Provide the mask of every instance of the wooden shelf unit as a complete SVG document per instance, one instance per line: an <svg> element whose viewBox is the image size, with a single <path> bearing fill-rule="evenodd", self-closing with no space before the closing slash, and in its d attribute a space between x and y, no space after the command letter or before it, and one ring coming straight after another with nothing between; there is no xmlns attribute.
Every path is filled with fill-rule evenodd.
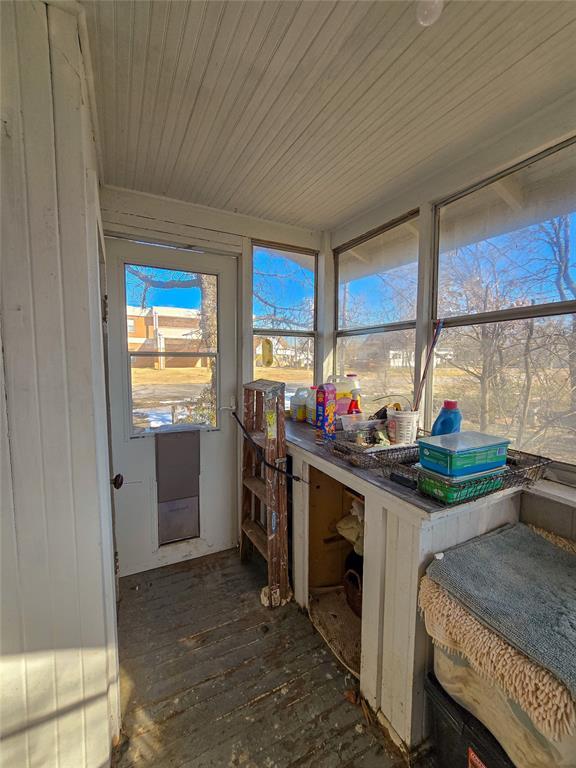
<svg viewBox="0 0 576 768"><path fill-rule="evenodd" d="M251 439L243 438L243 469L241 545L240 550L241 559L246 562L254 546L267 562L268 574L268 603L272 608L282 604L291 598L288 574L287 488L285 471L286 467L286 452L284 399L284 383L260 379L244 385L243 424Z"/></svg>

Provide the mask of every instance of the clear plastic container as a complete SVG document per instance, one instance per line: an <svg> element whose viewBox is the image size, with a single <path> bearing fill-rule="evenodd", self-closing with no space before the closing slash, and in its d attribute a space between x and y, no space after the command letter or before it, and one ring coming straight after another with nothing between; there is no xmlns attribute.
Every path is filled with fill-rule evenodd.
<svg viewBox="0 0 576 768"><path fill-rule="evenodd" d="M507 451L510 440L500 437L472 431L461 432L419 439L419 452L420 462L425 469L431 470L447 476L457 477L468 474L486 471L506 465Z"/></svg>

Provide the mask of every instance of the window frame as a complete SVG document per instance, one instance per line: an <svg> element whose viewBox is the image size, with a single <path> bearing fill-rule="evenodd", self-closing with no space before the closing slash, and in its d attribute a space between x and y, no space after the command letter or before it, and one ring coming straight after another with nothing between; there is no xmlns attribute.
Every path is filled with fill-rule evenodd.
<svg viewBox="0 0 576 768"><path fill-rule="evenodd" d="M158 433L164 433L182 431L220 431L221 425L220 404L221 400L220 381L220 335L221 331L220 282L220 273L216 271L194 270L171 261L159 263L146 260L136 263L123 258L120 263L121 267L122 323L122 354L124 362L125 376L125 397L127 406L125 410L125 432L128 439L138 439L153 436ZM129 349L129 344L127 320L126 281L126 266L137 266L186 272L193 274L209 275L216 278L217 310L216 351L196 353L192 352L166 352L154 351L134 352ZM145 431L135 431L133 419L133 404L132 367L131 362L133 357L209 357L214 359L216 364L215 382L216 402L216 422L212 425L186 423Z"/></svg>
<svg viewBox="0 0 576 768"><path fill-rule="evenodd" d="M437 200L431 204L432 224L431 260L429 266L430 294L428 318L426 318L428 330L428 341L425 351L429 348L432 331L436 322L441 319L445 329L512 321L551 317L561 315L576 314L576 300L543 303L502 309L486 312L445 317L439 317L438 308L440 273L440 217L442 208L513 174L569 147L576 146L576 136L571 137L464 188L457 192ZM434 368L432 367L425 389L425 402L423 428L430 430L433 419L432 407L434 382ZM562 467L573 475L576 482L576 460L573 464L558 460L553 461L553 466Z"/></svg>
<svg viewBox="0 0 576 768"><path fill-rule="evenodd" d="M317 384L316 372L318 333L318 268L319 254L318 250L258 239L251 239L251 262L250 269L251 281L250 290L251 304L253 308L254 296L254 252L256 247L272 249L290 254L301 254L313 257L314 261L313 326L311 330L300 330L259 328L254 326L254 314L252 309L251 316L251 354L252 376L254 376L254 337L313 338L313 361L312 365L313 377L313 384Z"/></svg>
<svg viewBox="0 0 576 768"><path fill-rule="evenodd" d="M339 299L340 295L339 272L339 260L341 255L354 248L386 232L415 220L419 220L420 214L420 208L415 208L400 216L390 220L384 224L344 243L333 249L334 263L334 321L332 374L337 375L337 347L339 339L357 336L384 334L389 332L407 330L414 330L416 335L414 352L415 358L414 378L416 382L418 353L417 346L418 300L416 304L416 311L414 319L348 329L340 329L339 324ZM417 290L419 293L420 273L420 250L421 234L419 230L418 237L417 260L418 284ZM415 387L411 395L413 400L415 393Z"/></svg>
<svg viewBox="0 0 576 768"><path fill-rule="evenodd" d="M440 224L440 212L441 208L514 173L576 144L576 134L546 148L463 187L451 194L440 197L389 220L385 223L343 243L332 249L334 268L333 360L332 371L336 373L337 356L336 351L338 339L342 337L382 333L416 328L414 380L418 382L421 376L423 361L430 347L436 322L441 318L446 329L479 324L556 316L576 313L576 300L553 302L509 308L471 315L462 315L439 318L438 311ZM339 328L339 256L346 251L414 218L419 218L418 277L418 297L415 321L406 321L347 330ZM430 430L433 420L432 406L434 372L433 368L426 383L421 406L422 426ZM550 473L557 469L562 482L576 484L576 458L574 464L559 460L552 460Z"/></svg>

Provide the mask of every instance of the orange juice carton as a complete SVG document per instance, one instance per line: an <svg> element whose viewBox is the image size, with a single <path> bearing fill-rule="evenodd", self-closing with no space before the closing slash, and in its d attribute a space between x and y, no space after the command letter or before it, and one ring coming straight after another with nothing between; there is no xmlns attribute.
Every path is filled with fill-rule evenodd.
<svg viewBox="0 0 576 768"><path fill-rule="evenodd" d="M335 439L336 423L336 386L331 383L326 383L319 386L316 391L316 442L322 442L327 439Z"/></svg>

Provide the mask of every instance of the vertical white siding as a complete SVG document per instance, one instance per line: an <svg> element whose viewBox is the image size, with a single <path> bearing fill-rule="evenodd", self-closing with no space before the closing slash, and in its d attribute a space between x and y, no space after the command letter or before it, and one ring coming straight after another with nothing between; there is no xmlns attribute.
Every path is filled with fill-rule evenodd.
<svg viewBox="0 0 576 768"><path fill-rule="evenodd" d="M75 17L61 9L34 2L2 2L2 184L2 327L6 399L2 422L2 586L5 597L2 607L2 761L11 766L101 767L108 763L111 742L117 731L117 671L102 352L98 304L97 200L93 189L87 198L87 124L82 92L83 70Z"/></svg>

